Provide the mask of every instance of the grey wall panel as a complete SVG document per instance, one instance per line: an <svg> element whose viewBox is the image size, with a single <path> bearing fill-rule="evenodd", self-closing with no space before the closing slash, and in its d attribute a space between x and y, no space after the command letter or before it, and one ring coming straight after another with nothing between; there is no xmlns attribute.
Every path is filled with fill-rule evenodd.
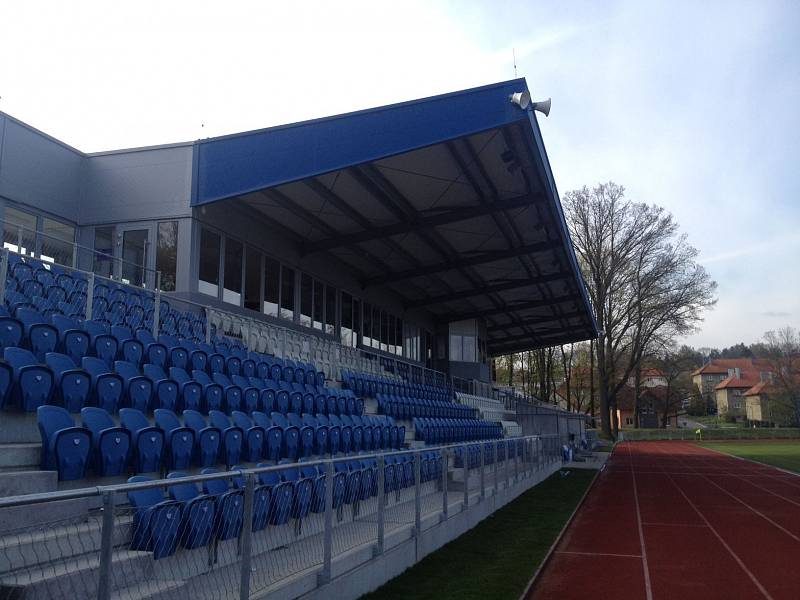
<svg viewBox="0 0 800 600"><path fill-rule="evenodd" d="M131 221L190 215L189 201L191 188L192 160L192 145L175 146L93 155L88 156L83 188L83 196L80 207L80 219L83 224Z"/></svg>
<svg viewBox="0 0 800 600"><path fill-rule="evenodd" d="M0 114L0 184L0 195L16 202L32 206L40 210L74 222L78 213L82 165L85 157L75 150L32 128L4 115Z"/></svg>

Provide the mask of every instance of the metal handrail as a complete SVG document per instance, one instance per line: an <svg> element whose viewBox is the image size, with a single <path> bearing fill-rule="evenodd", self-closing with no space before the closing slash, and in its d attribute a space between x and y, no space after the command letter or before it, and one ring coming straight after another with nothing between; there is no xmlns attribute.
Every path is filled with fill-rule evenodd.
<svg viewBox="0 0 800 600"><path fill-rule="evenodd" d="M292 468L323 465L346 461L371 459L380 457L415 454L426 452L434 452L478 444L495 443L523 440L532 440L558 437L557 433L497 439L484 439L412 449L337 457L283 464L232 470L210 474L200 474L179 478L180 483L198 483L206 481L273 472L280 472ZM179 480L163 478L145 482L127 483L96 486L71 490L45 492L0 498L0 509L26 505L40 504L52 501L78 499L102 496L107 493L116 493L157 488L173 485Z"/></svg>

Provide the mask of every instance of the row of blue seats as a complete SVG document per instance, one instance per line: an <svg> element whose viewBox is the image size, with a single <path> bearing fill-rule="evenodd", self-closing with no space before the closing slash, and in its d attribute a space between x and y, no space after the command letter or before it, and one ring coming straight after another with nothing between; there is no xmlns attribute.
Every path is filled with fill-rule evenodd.
<svg viewBox="0 0 800 600"><path fill-rule="evenodd" d="M362 414L364 404L347 391L310 385L292 384L236 375L231 377L216 371L210 377L206 371L195 369L189 374L183 368L171 366L168 374L160 365L145 363L141 369L135 362L115 360L110 368L106 360L86 355L77 365L71 356L55 352L46 352L43 365L31 351L16 347L6 347L0 362L0 407L15 406L25 411L33 411L45 404L59 405L73 413L86 406L97 406L115 414L120 407L131 407L147 412L159 408L174 410L194 409L207 413L211 410L221 410L230 414L233 410L259 410L283 412L306 412L330 414Z"/></svg>
<svg viewBox="0 0 800 600"><path fill-rule="evenodd" d="M436 444L488 439L498 439L502 437L503 431L500 423L474 419L426 418L414 418L413 422L415 430L415 439L423 441L429 444Z"/></svg>
<svg viewBox="0 0 800 600"><path fill-rule="evenodd" d="M477 418L477 410L473 408L451 401L431 400L425 400L414 398L402 397L386 394L378 394L377 399L379 413L389 415L402 419L410 419L414 417L472 418Z"/></svg>
<svg viewBox="0 0 800 600"><path fill-rule="evenodd" d="M379 394L384 394L428 400L449 401L453 399L452 389L444 387L439 387L405 382L383 377L342 369L341 374L343 385L352 390L360 397L375 397Z"/></svg>
<svg viewBox="0 0 800 600"><path fill-rule="evenodd" d="M42 440L41 468L58 471L60 480L83 479L90 464L97 476L123 475L131 470L138 473L158 472L162 469L185 469L191 466L208 467L218 464L229 466L241 461L254 462L264 459L274 461L319 455L394 449L402 446L406 430L389 419L374 417L283 414L274 412L270 416L257 410L249 414L235 410L231 418L219 411L211 410L208 420L196 410L184 410L182 423L174 411L156 409L154 427L141 411L129 408L120 410L120 426L116 425L109 413L102 408L86 407L81 410L82 427L78 427L69 413L61 407L43 406L37 410L38 424Z"/></svg>
<svg viewBox="0 0 800 600"><path fill-rule="evenodd" d="M484 457L484 465L492 465L495 461L501 462L507 459L512 459L517 455L523 456L524 450L524 441L520 438L497 441L489 441L482 444L471 444L467 446L467 468L472 469L480 467L481 461L481 452L483 449ZM454 449L454 465L457 469L463 467L463 459L464 451L463 447L459 446Z"/></svg>
<svg viewBox="0 0 800 600"><path fill-rule="evenodd" d="M200 490L196 483L179 481L188 477L182 472L172 472L166 476L172 483L167 489L167 498L159 488L130 491L126 494L134 510L131 549L152 552L155 560L173 555L178 548L194 549L208 546L212 541L234 539L240 535L244 519L244 476L233 477L231 486L225 478L204 481ZM299 534L302 519L325 510L325 465L305 465L300 462L281 470L259 473L254 491L251 531L260 532L271 526L285 525L293 518L297 524L295 529ZM344 505L352 505L355 513L360 502L378 494L378 463L375 458L354 459L337 462L334 467L331 503L340 520ZM384 494L413 486L416 480L412 455L397 456L387 455L384 468ZM422 453L420 476L421 482L442 479L442 458L436 453ZM154 481L146 476L136 476L129 479L129 483ZM218 473L213 469L203 469L202 474Z"/></svg>

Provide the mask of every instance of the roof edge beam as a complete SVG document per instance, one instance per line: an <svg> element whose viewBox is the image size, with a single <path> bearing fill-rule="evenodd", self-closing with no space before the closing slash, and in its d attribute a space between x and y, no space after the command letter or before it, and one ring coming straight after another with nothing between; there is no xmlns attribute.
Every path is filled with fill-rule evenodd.
<svg viewBox="0 0 800 600"><path fill-rule="evenodd" d="M456 321L514 312L538 308L549 307L553 305L568 302L573 302L581 298L576 294L571 294L550 299L543 299L506 305L494 308L487 309L466 313L448 315L448 321Z"/></svg>

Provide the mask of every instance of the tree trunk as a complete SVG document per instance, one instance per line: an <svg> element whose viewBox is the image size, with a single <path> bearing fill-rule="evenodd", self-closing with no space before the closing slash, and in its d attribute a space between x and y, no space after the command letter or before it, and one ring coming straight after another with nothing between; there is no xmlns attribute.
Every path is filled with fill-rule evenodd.
<svg viewBox="0 0 800 600"><path fill-rule="evenodd" d="M641 388L641 362L637 362L634 371L634 398L633 402L634 424L634 428L640 428L639 407L639 400Z"/></svg>
<svg viewBox="0 0 800 600"><path fill-rule="evenodd" d="M600 414L602 429L607 436L612 436L611 411L607 374L605 367L605 347L602 343L598 343L597 352L598 373L600 397Z"/></svg>
<svg viewBox="0 0 800 600"><path fill-rule="evenodd" d="M507 355L508 363L508 386L509 388L513 387L514 363L514 354Z"/></svg>
<svg viewBox="0 0 800 600"><path fill-rule="evenodd" d="M592 425L594 428L594 363L594 340L590 340L589 353L589 388L588 405L589 413L591 416Z"/></svg>

